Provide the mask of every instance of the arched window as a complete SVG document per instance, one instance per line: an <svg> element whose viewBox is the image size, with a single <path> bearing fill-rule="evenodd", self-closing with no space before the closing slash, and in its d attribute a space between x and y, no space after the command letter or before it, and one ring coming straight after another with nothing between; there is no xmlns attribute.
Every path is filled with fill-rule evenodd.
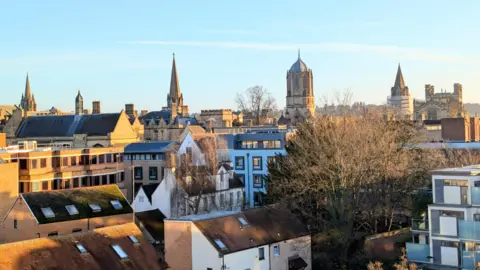
<svg viewBox="0 0 480 270"><path fill-rule="evenodd" d="M97 144L99 143L96 144L92 147L96 148L100 148L105 147L101 144Z"/></svg>

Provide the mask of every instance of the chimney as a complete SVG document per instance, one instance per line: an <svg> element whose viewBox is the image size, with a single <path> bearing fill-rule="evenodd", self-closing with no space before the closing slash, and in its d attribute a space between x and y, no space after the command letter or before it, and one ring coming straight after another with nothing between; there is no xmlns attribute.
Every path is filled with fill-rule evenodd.
<svg viewBox="0 0 480 270"><path fill-rule="evenodd" d="M100 114L101 112L100 101L93 101L92 104L92 114Z"/></svg>
<svg viewBox="0 0 480 270"><path fill-rule="evenodd" d="M141 116L143 116L147 114L148 114L148 110L141 110Z"/></svg>
<svg viewBox="0 0 480 270"><path fill-rule="evenodd" d="M166 154L166 158L165 167L168 168L176 168L176 156L175 152L171 151L173 152L167 152Z"/></svg>
<svg viewBox="0 0 480 270"><path fill-rule="evenodd" d="M135 104L125 104L125 113L130 116L134 116L134 110L135 112L134 105Z"/></svg>
<svg viewBox="0 0 480 270"><path fill-rule="evenodd" d="M84 114L86 115L91 114L91 110L87 109L84 109L83 111L83 115Z"/></svg>
<svg viewBox="0 0 480 270"><path fill-rule="evenodd" d="M213 121L210 119L211 120L207 120L207 132L208 130L211 134L213 131Z"/></svg>

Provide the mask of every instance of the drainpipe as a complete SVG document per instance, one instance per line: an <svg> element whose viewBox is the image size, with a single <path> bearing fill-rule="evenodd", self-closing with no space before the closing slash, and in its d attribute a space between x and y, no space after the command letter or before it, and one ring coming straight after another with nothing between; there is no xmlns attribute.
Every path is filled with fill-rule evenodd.
<svg viewBox="0 0 480 270"><path fill-rule="evenodd" d="M245 185L247 190L246 195L248 199L247 204L248 202L248 208L250 208L250 202L252 198L251 199L250 192L251 188L250 187L250 179L249 162L249 158L250 154L248 152L247 154L247 158L245 162L246 170L246 175L245 173L246 179L246 183Z"/></svg>

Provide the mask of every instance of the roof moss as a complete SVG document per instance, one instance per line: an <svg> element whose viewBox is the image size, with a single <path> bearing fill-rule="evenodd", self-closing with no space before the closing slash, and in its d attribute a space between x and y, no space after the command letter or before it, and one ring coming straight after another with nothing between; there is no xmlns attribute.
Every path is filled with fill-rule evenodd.
<svg viewBox="0 0 480 270"><path fill-rule="evenodd" d="M117 185L104 185L102 186L77 188L73 189L50 191L27 193L22 194L25 201L40 224L59 222L82 219L132 213L133 211L129 204L119 189ZM46 218L43 214L41 208L50 207L56 216L52 218ZM79 213L76 215L70 215L65 207L67 205L75 205ZM112 200L117 200L122 204L123 208L118 210L113 207L111 203ZM97 204L101 208L101 212L93 212L88 204Z"/></svg>

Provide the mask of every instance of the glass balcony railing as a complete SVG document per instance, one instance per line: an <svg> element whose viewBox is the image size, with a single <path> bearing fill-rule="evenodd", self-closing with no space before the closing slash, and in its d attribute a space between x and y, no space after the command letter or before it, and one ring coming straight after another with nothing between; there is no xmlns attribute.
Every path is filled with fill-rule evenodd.
<svg viewBox="0 0 480 270"><path fill-rule="evenodd" d="M465 269L474 269L477 263L480 262L480 253L477 251L463 251L462 254L462 268Z"/></svg>
<svg viewBox="0 0 480 270"><path fill-rule="evenodd" d="M420 231L429 231L428 222L428 220L420 219L412 219L412 223L411 230Z"/></svg>
<svg viewBox="0 0 480 270"><path fill-rule="evenodd" d="M471 221L459 220L459 238L467 240L480 240L480 222L476 221Z"/></svg>
<svg viewBox="0 0 480 270"><path fill-rule="evenodd" d="M471 190L471 204L474 205L480 205L480 187L472 187Z"/></svg>
<svg viewBox="0 0 480 270"><path fill-rule="evenodd" d="M430 262L428 258L430 255L430 250L429 245L423 244L410 243L406 243L406 247L407 259L410 261L419 262L423 262L427 263Z"/></svg>

